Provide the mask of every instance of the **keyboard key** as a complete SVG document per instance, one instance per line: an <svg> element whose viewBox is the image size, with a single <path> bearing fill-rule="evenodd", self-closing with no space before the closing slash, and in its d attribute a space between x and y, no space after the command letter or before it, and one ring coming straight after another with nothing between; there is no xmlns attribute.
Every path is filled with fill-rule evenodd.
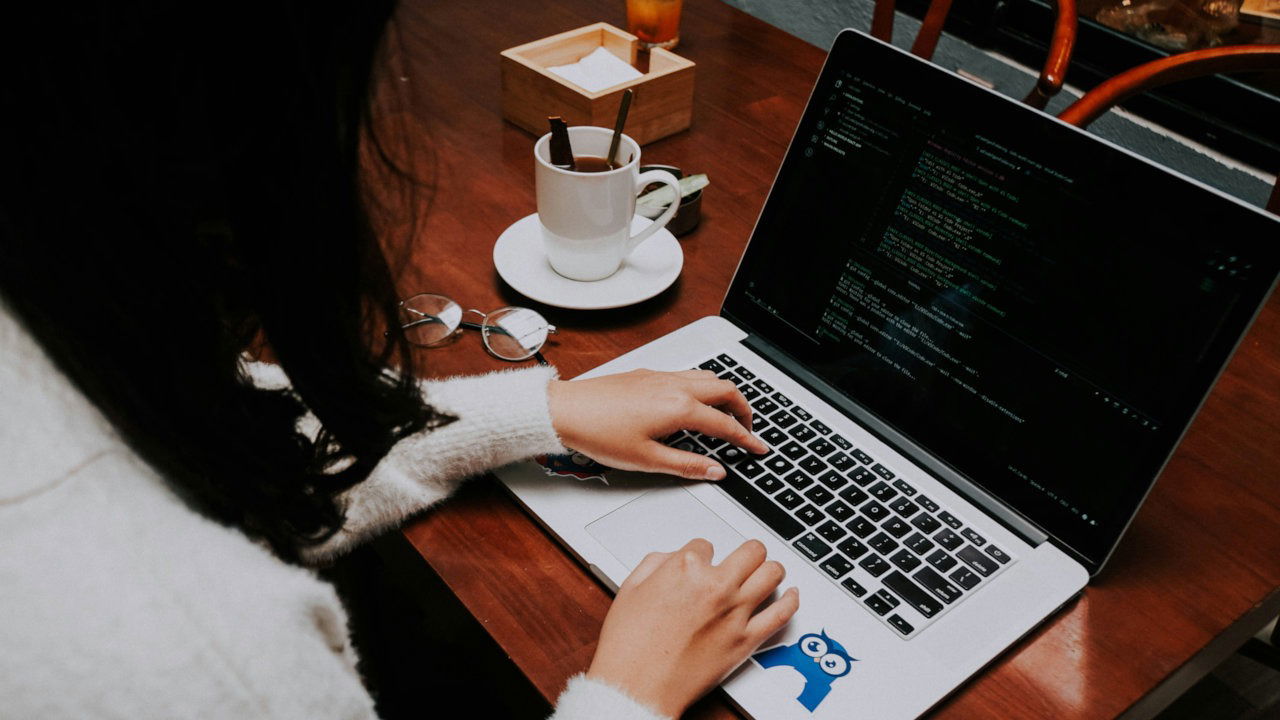
<svg viewBox="0 0 1280 720"><path fill-rule="evenodd" d="M864 559L857 564L874 577L878 577L888 570L890 566L887 561L875 554L868 554Z"/></svg>
<svg viewBox="0 0 1280 720"><path fill-rule="evenodd" d="M807 449L802 445L794 441L788 441L777 450L791 460L795 460L807 454Z"/></svg>
<svg viewBox="0 0 1280 720"><path fill-rule="evenodd" d="M866 588L860 584L852 577L847 577L840 584L856 597L863 597L867 592Z"/></svg>
<svg viewBox="0 0 1280 720"><path fill-rule="evenodd" d="M846 451L850 451L853 447L852 443L842 436L837 434L831 436L830 440L839 448Z"/></svg>
<svg viewBox="0 0 1280 720"><path fill-rule="evenodd" d="M898 597L884 589L876 590L875 596L879 597L884 602L891 608L896 608L901 604L901 600Z"/></svg>
<svg viewBox="0 0 1280 720"><path fill-rule="evenodd" d="M828 435L832 433L831 429L820 421L816 419L810 422L810 426L821 435Z"/></svg>
<svg viewBox="0 0 1280 720"><path fill-rule="evenodd" d="M838 495L851 505L856 506L861 504L869 498L868 494L857 487L852 485L840 491ZM823 479L819 478L820 482Z"/></svg>
<svg viewBox="0 0 1280 720"><path fill-rule="evenodd" d="M833 468L842 472L851 468L855 464L853 459L841 452L837 452L826 459Z"/></svg>
<svg viewBox="0 0 1280 720"><path fill-rule="evenodd" d="M961 521L947 511L938 512L938 518L953 529L959 529L964 525Z"/></svg>
<svg viewBox="0 0 1280 720"><path fill-rule="evenodd" d="M924 590L905 575L896 570L882 579L884 586L900 597L924 617L931 618L942 610L944 606L940 601Z"/></svg>
<svg viewBox="0 0 1280 720"><path fill-rule="evenodd" d="M760 413L768 415L779 409L778 405L771 398L762 396L758 398L750 403L754 410Z"/></svg>
<svg viewBox="0 0 1280 720"><path fill-rule="evenodd" d="M748 458L739 462L735 465L735 469L745 477L749 479L754 478L764 473L764 468L754 459Z"/></svg>
<svg viewBox="0 0 1280 720"><path fill-rule="evenodd" d="M730 470L727 476L716 485L728 494L780 536L788 541L803 531L801 523L780 508L765 495L753 487L734 470ZM785 489L783 495L792 491ZM796 496L797 503L800 498Z"/></svg>
<svg viewBox="0 0 1280 720"><path fill-rule="evenodd" d="M798 423L787 430L793 438L800 442L807 442L816 436L816 432L811 428L806 425ZM793 407L791 413L803 421Z"/></svg>
<svg viewBox="0 0 1280 720"><path fill-rule="evenodd" d="M922 532L926 534L931 534L941 526L940 522L932 516L927 514L920 514L911 520L911 524L917 528Z"/></svg>
<svg viewBox="0 0 1280 720"><path fill-rule="evenodd" d="M864 517L860 516L845 525L847 528L856 535L861 538L865 538L876 531L876 525Z"/></svg>
<svg viewBox="0 0 1280 720"><path fill-rule="evenodd" d="M951 603L960 598L961 594L960 590L927 565L914 574L914 579L945 603Z"/></svg>
<svg viewBox="0 0 1280 720"><path fill-rule="evenodd" d="M735 367L738 365L737 361L732 358L728 354L722 353L715 358L720 361L724 365L728 367Z"/></svg>
<svg viewBox="0 0 1280 720"><path fill-rule="evenodd" d="M912 486L900 478L893 481L893 486L903 493L906 496L911 497L917 494L917 490Z"/></svg>
<svg viewBox="0 0 1280 720"><path fill-rule="evenodd" d="M761 395L758 389L747 385L744 385L739 388L740 392L748 402L753 401Z"/></svg>
<svg viewBox="0 0 1280 720"><path fill-rule="evenodd" d="M935 514L940 508L933 500L923 495L918 496L915 501L918 503L928 511Z"/></svg>
<svg viewBox="0 0 1280 720"><path fill-rule="evenodd" d="M1005 564L1011 559L1007 554L995 545L991 545L985 548L985 552L1000 563Z"/></svg>
<svg viewBox="0 0 1280 720"><path fill-rule="evenodd" d="M891 606L877 595L874 594L867 597L864 603L866 606L878 615L883 616L891 610Z"/></svg>
<svg viewBox="0 0 1280 720"><path fill-rule="evenodd" d="M853 570L854 566L852 562L838 553L832 553L828 558L821 563L819 567L825 572L833 578L838 579Z"/></svg>
<svg viewBox="0 0 1280 720"><path fill-rule="evenodd" d="M825 505L835 497L827 488L817 485L804 493L804 496L816 505L820 507Z"/></svg>
<svg viewBox="0 0 1280 720"><path fill-rule="evenodd" d="M714 453L717 458L726 463L735 463L741 460L747 459L749 456L745 450L727 444L715 438L702 437L701 441L716 452Z"/></svg>
<svg viewBox="0 0 1280 720"><path fill-rule="evenodd" d="M793 543L793 547L797 548L808 559L815 562L821 559L831 552L832 548L815 534L809 531L803 535Z"/></svg>
<svg viewBox="0 0 1280 720"><path fill-rule="evenodd" d="M887 480L891 480L895 477L894 473L882 464L877 463L872 466L873 473L874 472Z"/></svg>
<svg viewBox="0 0 1280 720"><path fill-rule="evenodd" d="M949 570L957 564L955 558L948 554L945 550L940 549L935 551L927 558L927 562L941 572L945 572Z"/></svg>
<svg viewBox="0 0 1280 720"><path fill-rule="evenodd" d="M911 572L921 565L922 561L915 555L905 548L903 548L893 555L890 560L893 564L905 572Z"/></svg>
<svg viewBox="0 0 1280 720"><path fill-rule="evenodd" d="M753 413L752 426L752 430L758 432L769 425L769 421L766 416L758 413Z"/></svg>
<svg viewBox="0 0 1280 720"><path fill-rule="evenodd" d="M961 567L950 575L950 579L954 581L961 587L966 590L970 590L979 584L981 579L978 575L965 568Z"/></svg>
<svg viewBox="0 0 1280 720"><path fill-rule="evenodd" d="M837 490L850 482L844 476L834 471L829 470L818 475L818 481L827 487L833 490ZM856 488L851 487L848 489L856 490Z"/></svg>
<svg viewBox="0 0 1280 720"><path fill-rule="evenodd" d="M762 379L756 379L751 383L762 392L767 394L773 392L774 388Z"/></svg>
<svg viewBox="0 0 1280 720"><path fill-rule="evenodd" d="M886 533L878 533L868 541L870 546L882 555L887 555L895 550L899 547L899 543Z"/></svg>
<svg viewBox="0 0 1280 720"><path fill-rule="evenodd" d="M811 474L818 475L827 470L828 468L827 464L821 459L811 455L808 455L799 463L801 467Z"/></svg>
<svg viewBox="0 0 1280 720"><path fill-rule="evenodd" d="M736 370L737 374L743 378L750 381L755 379L756 375L745 367L737 367Z"/></svg>
<svg viewBox="0 0 1280 720"><path fill-rule="evenodd" d="M770 445L776 447L788 441L788 437L783 431L777 428L771 427L760 434L760 438Z"/></svg>
<svg viewBox="0 0 1280 720"><path fill-rule="evenodd" d="M807 525L812 526L824 519L826 515L813 505L806 505L795 512L796 516Z"/></svg>
<svg viewBox="0 0 1280 720"><path fill-rule="evenodd" d="M935 547L935 544L919 532L913 534L904 541L904 545L909 548L918 555L922 555Z"/></svg>
<svg viewBox="0 0 1280 720"><path fill-rule="evenodd" d="M725 370L725 366L715 359L709 359L698 366L700 369L709 370L715 373L719 373Z"/></svg>
<svg viewBox="0 0 1280 720"><path fill-rule="evenodd" d="M892 517L881 525L882 529L891 535L896 538L901 538L911 531L911 526L901 519L896 517Z"/></svg>
<svg viewBox="0 0 1280 720"><path fill-rule="evenodd" d="M755 485L769 494L773 494L783 487L783 483L777 477L770 475L766 475L755 481Z"/></svg>
<svg viewBox="0 0 1280 720"><path fill-rule="evenodd" d="M984 576L988 576L995 572L999 567L997 563L977 549L967 545L956 553L957 558Z"/></svg>
<svg viewBox="0 0 1280 720"><path fill-rule="evenodd" d="M806 474L798 470L795 470L784 477L785 481L790 485L798 490L802 490L813 483L813 479Z"/></svg>
<svg viewBox="0 0 1280 720"><path fill-rule="evenodd" d="M771 416L771 421L780 427L785 428L789 427L797 422L796 418L784 410L780 410L775 414Z"/></svg>
<svg viewBox="0 0 1280 720"><path fill-rule="evenodd" d="M785 489L784 491L775 496L775 500L785 508L792 510L803 503L803 498L793 490L789 489Z"/></svg>
<svg viewBox="0 0 1280 720"><path fill-rule="evenodd" d="M934 540L942 547L948 550L953 551L964 544L960 536L956 534L949 529L944 528L934 535Z"/></svg>
<svg viewBox="0 0 1280 720"><path fill-rule="evenodd" d="M824 457L836 450L836 446L824 438L819 437L818 439L809 444L810 450L820 457Z"/></svg>
<svg viewBox="0 0 1280 720"><path fill-rule="evenodd" d="M977 546L980 547L986 544L986 539L974 531L970 528L965 528L961 531L961 535Z"/></svg>
<svg viewBox="0 0 1280 720"><path fill-rule="evenodd" d="M820 525L816 530L817 534L829 542L835 543L845 536L847 532L843 527L834 521L829 520Z"/></svg>
<svg viewBox="0 0 1280 720"><path fill-rule="evenodd" d="M895 513L904 518L908 518L918 511L919 507L903 496L888 505Z"/></svg>
<svg viewBox="0 0 1280 720"><path fill-rule="evenodd" d="M794 404L792 400L779 392L774 392L771 396L774 401L784 408L788 408Z"/></svg>
<svg viewBox="0 0 1280 720"><path fill-rule="evenodd" d="M875 522L879 522L888 516L889 512L884 506L873 500L870 500L860 508L863 515Z"/></svg>
<svg viewBox="0 0 1280 720"><path fill-rule="evenodd" d="M864 543L853 537L848 537L838 543L837 547L841 552L855 560L868 552L868 548Z"/></svg>
<svg viewBox="0 0 1280 720"><path fill-rule="evenodd" d="M765 460L764 464L766 468L779 475L783 475L794 468L793 464L781 456L772 456Z"/></svg>
<svg viewBox="0 0 1280 720"><path fill-rule="evenodd" d="M871 465L875 463L872 457L860 449L855 449L850 454L860 462L865 465Z"/></svg>
<svg viewBox="0 0 1280 720"><path fill-rule="evenodd" d="M744 381L731 371L726 371L717 375L721 379L732 381L737 386L742 385Z"/></svg>
<svg viewBox="0 0 1280 720"><path fill-rule="evenodd" d="M829 516L840 522L844 522L854 516L855 512L852 507L841 501L838 500L826 506L825 509Z"/></svg>
<svg viewBox="0 0 1280 720"><path fill-rule="evenodd" d="M812 415L799 406L791 407L791 412L799 419L806 422L812 419Z"/></svg>
<svg viewBox="0 0 1280 720"><path fill-rule="evenodd" d="M904 635L908 635L915 629L912 625L895 613L888 617L888 621L893 627Z"/></svg>
<svg viewBox="0 0 1280 720"><path fill-rule="evenodd" d="M884 482L880 481L870 487L868 491L871 495L882 501L887 501L898 495L897 491Z"/></svg>
<svg viewBox="0 0 1280 720"><path fill-rule="evenodd" d="M853 481L859 485L864 487L868 485L871 481L876 479L876 476L864 467L860 467L850 476Z"/></svg>

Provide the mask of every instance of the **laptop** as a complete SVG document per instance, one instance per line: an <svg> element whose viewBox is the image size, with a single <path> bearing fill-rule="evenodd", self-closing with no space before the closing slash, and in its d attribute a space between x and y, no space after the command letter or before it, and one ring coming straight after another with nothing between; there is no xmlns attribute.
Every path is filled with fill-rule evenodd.
<svg viewBox="0 0 1280 720"><path fill-rule="evenodd" d="M752 718L913 718L925 712L1078 595L1105 564L1229 357L1276 282L1280 261L1280 220L852 29L834 42L717 317L703 318L587 373L704 368L736 383L753 405L756 432L773 450L753 457L712 438L682 431L667 442L721 459L729 474L720 484L604 469L583 456L549 457L509 466L497 473L516 498L602 582L615 589L647 552L674 550L695 536L714 543L717 562L747 538L760 538L802 594L796 618L723 683L730 700Z"/></svg>

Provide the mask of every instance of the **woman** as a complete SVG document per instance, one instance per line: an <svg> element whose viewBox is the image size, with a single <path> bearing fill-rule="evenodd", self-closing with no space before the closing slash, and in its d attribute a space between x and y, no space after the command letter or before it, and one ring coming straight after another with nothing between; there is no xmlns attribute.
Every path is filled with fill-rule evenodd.
<svg viewBox="0 0 1280 720"><path fill-rule="evenodd" d="M370 128L369 79L391 5L284 3L203 7L108 3L28 9L4 23L5 193L0 202L0 392L4 398L0 506L0 717L370 717L374 707L358 676L341 606L330 588L297 564L329 558L444 498L465 476L520 458L572 447L610 465L714 480L724 476L714 460L664 447L654 440L684 426L760 451L765 447L748 432L750 409L732 386L704 373L635 373L566 384L543 368L436 382L416 382L403 340L370 343L395 322L395 292L374 230L400 221L366 195L359 149L380 147ZM676 716L786 622L799 603L794 589L761 608L783 577L759 543L744 544L717 567L704 540L646 559L618 592L588 674L572 680L557 718ZM278 364L245 363L249 348L268 351Z"/></svg>

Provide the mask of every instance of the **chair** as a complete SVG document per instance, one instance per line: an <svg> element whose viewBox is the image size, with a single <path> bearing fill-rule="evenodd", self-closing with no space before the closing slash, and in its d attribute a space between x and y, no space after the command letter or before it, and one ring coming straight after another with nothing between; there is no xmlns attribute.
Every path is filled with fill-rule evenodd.
<svg viewBox="0 0 1280 720"><path fill-rule="evenodd" d="M1226 46L1181 53L1139 65L1108 79L1091 90L1057 116L1065 122L1083 128L1102 115L1113 106L1134 95L1172 82L1221 73L1257 71L1280 71L1280 44L1259 44ZM1266 205L1268 211L1280 215L1280 176Z"/></svg>
<svg viewBox="0 0 1280 720"><path fill-rule="evenodd" d="M1077 23L1076 0L1057 0L1055 26L1045 62L1036 85L1023 101L1038 109L1043 109L1050 98L1061 90L1070 61L1076 37ZM952 0L931 0L922 25L911 48L912 53L927 60L931 59L941 34ZM895 0L876 0L873 12L871 35L883 41L891 42L893 32Z"/></svg>

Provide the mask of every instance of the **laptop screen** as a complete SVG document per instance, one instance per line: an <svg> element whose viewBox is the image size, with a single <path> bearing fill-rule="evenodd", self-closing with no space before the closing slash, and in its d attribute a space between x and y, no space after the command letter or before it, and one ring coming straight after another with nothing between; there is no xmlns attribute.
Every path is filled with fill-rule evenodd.
<svg viewBox="0 0 1280 720"><path fill-rule="evenodd" d="M852 30L838 38L791 144L724 305L724 314L800 362L902 435L1028 518L1095 568L1107 557L1271 286L1280 265L1280 222Z"/></svg>

